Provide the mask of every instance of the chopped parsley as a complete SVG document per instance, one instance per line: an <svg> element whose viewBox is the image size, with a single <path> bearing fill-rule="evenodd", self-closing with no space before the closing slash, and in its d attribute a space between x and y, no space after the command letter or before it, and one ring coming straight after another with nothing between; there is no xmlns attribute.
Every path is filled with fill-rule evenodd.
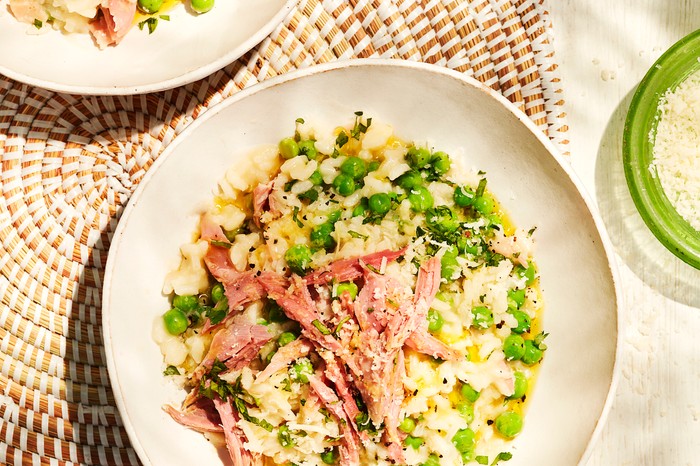
<svg viewBox="0 0 700 466"><path fill-rule="evenodd" d="M351 237L355 238L359 238L365 240L366 240L370 237L367 235L361 234L355 231L351 230L349 230L348 233Z"/></svg>
<svg viewBox="0 0 700 466"><path fill-rule="evenodd" d="M256 404L256 400L241 386L241 375L237 378L236 382L232 384L220 378L220 374L228 370L227 366L216 358L209 372L204 375L200 381L199 388L199 392L204 396L212 400L217 395L222 401L230 401L243 419L261 427L270 432L273 430L273 426L267 421L263 419L259 419L249 414L248 409L248 404Z"/></svg>
<svg viewBox="0 0 700 466"><path fill-rule="evenodd" d="M228 249L230 249L232 245L230 242L215 240L209 240L210 244L217 247L222 247Z"/></svg>
<svg viewBox="0 0 700 466"><path fill-rule="evenodd" d="M163 375L167 376L180 375L181 375L178 369L174 365L170 365L164 370Z"/></svg>
<svg viewBox="0 0 700 466"><path fill-rule="evenodd" d="M146 26L147 26L149 33L150 34L151 34L155 31L158 24L158 18L154 17L150 17L145 20L138 23L139 30L143 30L145 25Z"/></svg>
<svg viewBox="0 0 700 466"><path fill-rule="evenodd" d="M341 148L349 141L348 135L343 131L341 131L337 137L336 140L336 145Z"/></svg>
<svg viewBox="0 0 700 466"><path fill-rule="evenodd" d="M299 221L298 215L300 210L298 206L295 206L293 209L293 213L292 217L294 222L296 223L299 228L303 228L304 226L303 221L302 223L300 219Z"/></svg>
<svg viewBox="0 0 700 466"><path fill-rule="evenodd" d="M38 19L34 19L33 24L35 28L40 29L43 27L43 23L42 21Z"/></svg>
<svg viewBox="0 0 700 466"><path fill-rule="evenodd" d="M316 319L312 321L312 323L317 330L323 335L330 335L331 331L321 322L317 319Z"/></svg>

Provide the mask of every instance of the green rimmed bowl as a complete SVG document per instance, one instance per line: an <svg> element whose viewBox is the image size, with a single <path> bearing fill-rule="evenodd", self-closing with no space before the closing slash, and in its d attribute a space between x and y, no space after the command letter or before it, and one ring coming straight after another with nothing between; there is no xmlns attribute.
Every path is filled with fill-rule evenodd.
<svg viewBox="0 0 700 466"><path fill-rule="evenodd" d="M665 193L652 163L655 133L658 122L660 98L669 90L673 90L691 74L700 69L700 29L681 39L666 51L649 70L638 86L627 114L623 138L623 159L625 175L634 203L646 224L659 241L680 259L694 267L700 269L700 233L678 214Z"/></svg>

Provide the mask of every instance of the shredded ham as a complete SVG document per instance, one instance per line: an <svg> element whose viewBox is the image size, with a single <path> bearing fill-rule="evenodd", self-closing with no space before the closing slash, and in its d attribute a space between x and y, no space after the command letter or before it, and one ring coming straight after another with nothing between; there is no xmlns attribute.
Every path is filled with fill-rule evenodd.
<svg viewBox="0 0 700 466"><path fill-rule="evenodd" d="M368 266L378 270L381 266L397 259L405 253L405 247L397 251L385 250L364 256L346 259L336 261L323 268L309 274L304 277L305 284L323 284L328 283L335 279L338 282L353 281L362 276L364 268Z"/></svg>
<svg viewBox="0 0 700 466"><path fill-rule="evenodd" d="M260 184L254 189L253 194L253 220L255 224L259 227L261 226L261 216L264 212L264 208L267 203L268 205L268 200L273 187L273 183L272 181L266 184Z"/></svg>
<svg viewBox="0 0 700 466"><path fill-rule="evenodd" d="M220 419L218 413L209 399L205 398L201 398L193 405L184 412L177 409L170 405L165 405L162 409L178 423L199 432L223 432Z"/></svg>
<svg viewBox="0 0 700 466"><path fill-rule="evenodd" d="M323 382L322 375L314 374L308 377L311 388L317 395L329 412L330 412L338 419L341 429L343 440L339 448L341 464L345 466L360 466L360 461L359 457L360 449L360 445L359 438L356 431L353 427L354 422L347 415L340 400L332 389L331 389Z"/></svg>
<svg viewBox="0 0 700 466"><path fill-rule="evenodd" d="M274 354L267 367L257 375L256 382L262 382L266 380L275 373L283 369L296 360L300 358L308 355L313 348L311 342L303 338L299 338L282 347Z"/></svg>
<svg viewBox="0 0 700 466"><path fill-rule="evenodd" d="M213 401L221 419L224 434L228 451L234 466L255 466L262 463L258 455L254 456L251 452L244 448L245 435L238 426L239 418L231 403L227 401L223 401L217 396Z"/></svg>
<svg viewBox="0 0 700 466"><path fill-rule="evenodd" d="M237 270L230 259L228 249L211 243L212 241L230 244L221 227L208 215L203 215L200 222L200 239L210 242L204 261L212 276L224 286L225 294L228 300L228 314L222 321L214 325L207 319L202 329L202 333L208 333L224 327L247 304L260 299L264 296L264 290L253 271L246 271L242 272Z"/></svg>
<svg viewBox="0 0 700 466"><path fill-rule="evenodd" d="M90 23L90 30L99 48L103 49L111 45L116 45L121 41L132 26L137 7L137 0L103 0L98 12L96 19Z"/></svg>
<svg viewBox="0 0 700 466"><path fill-rule="evenodd" d="M258 354L263 345L273 337L265 326L249 323L243 316L238 316L226 330L220 331L215 334L208 352L193 374L193 379L197 380L210 369L216 360L223 362L229 370L238 370L248 365Z"/></svg>

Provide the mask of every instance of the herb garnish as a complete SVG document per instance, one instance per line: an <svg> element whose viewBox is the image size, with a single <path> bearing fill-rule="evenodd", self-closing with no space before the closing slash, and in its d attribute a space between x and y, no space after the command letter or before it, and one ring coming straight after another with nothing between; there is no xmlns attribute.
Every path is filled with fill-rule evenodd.
<svg viewBox="0 0 700 466"><path fill-rule="evenodd" d="M209 240L210 244L217 247L222 247L228 249L230 249L232 245L230 242L215 240Z"/></svg>
<svg viewBox="0 0 700 466"><path fill-rule="evenodd" d="M355 231L351 230L349 230L348 233L351 237L355 238L359 238L365 240L366 240L370 237L367 235L361 234Z"/></svg>
<svg viewBox="0 0 700 466"><path fill-rule="evenodd" d="M36 29L40 29L43 27L43 23L42 21L38 19L34 19L34 20L33 24Z"/></svg>
<svg viewBox="0 0 700 466"><path fill-rule="evenodd" d="M311 322L314 326L321 334L326 335L330 335L331 331L321 322L317 319L316 319Z"/></svg>
<svg viewBox="0 0 700 466"><path fill-rule="evenodd" d="M247 404L255 404L255 399L241 386L241 375L237 378L236 382L232 384L220 378L220 374L228 370L227 366L216 358L209 372L204 375L200 381L199 388L199 392L204 396L212 400L216 395L224 401L232 401L233 405L243 419L261 427L270 432L273 430L273 426L267 421L263 419L259 419L249 414Z"/></svg>
<svg viewBox="0 0 700 466"><path fill-rule="evenodd" d="M298 215L300 210L299 207L295 206L293 209L293 213L292 218L299 228L303 228L304 226L303 222L300 222L302 221L298 219Z"/></svg>
<svg viewBox="0 0 700 466"><path fill-rule="evenodd" d="M143 30L144 26L148 27L149 34L151 34L155 31L158 24L158 18L154 17L150 17L145 20L138 23L139 30Z"/></svg>
<svg viewBox="0 0 700 466"><path fill-rule="evenodd" d="M168 376L177 375L181 375L178 369L174 365L170 365L164 370L163 375Z"/></svg>

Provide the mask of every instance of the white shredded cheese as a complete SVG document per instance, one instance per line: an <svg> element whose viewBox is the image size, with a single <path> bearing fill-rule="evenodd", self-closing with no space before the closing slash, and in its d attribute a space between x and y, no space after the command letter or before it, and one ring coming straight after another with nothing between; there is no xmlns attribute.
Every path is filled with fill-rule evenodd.
<svg viewBox="0 0 700 466"><path fill-rule="evenodd" d="M655 168L662 186L671 203L680 215L694 228L700 231L700 70L692 74L673 91L668 90L659 104L660 116L656 132L653 153L654 158L651 169Z"/></svg>

